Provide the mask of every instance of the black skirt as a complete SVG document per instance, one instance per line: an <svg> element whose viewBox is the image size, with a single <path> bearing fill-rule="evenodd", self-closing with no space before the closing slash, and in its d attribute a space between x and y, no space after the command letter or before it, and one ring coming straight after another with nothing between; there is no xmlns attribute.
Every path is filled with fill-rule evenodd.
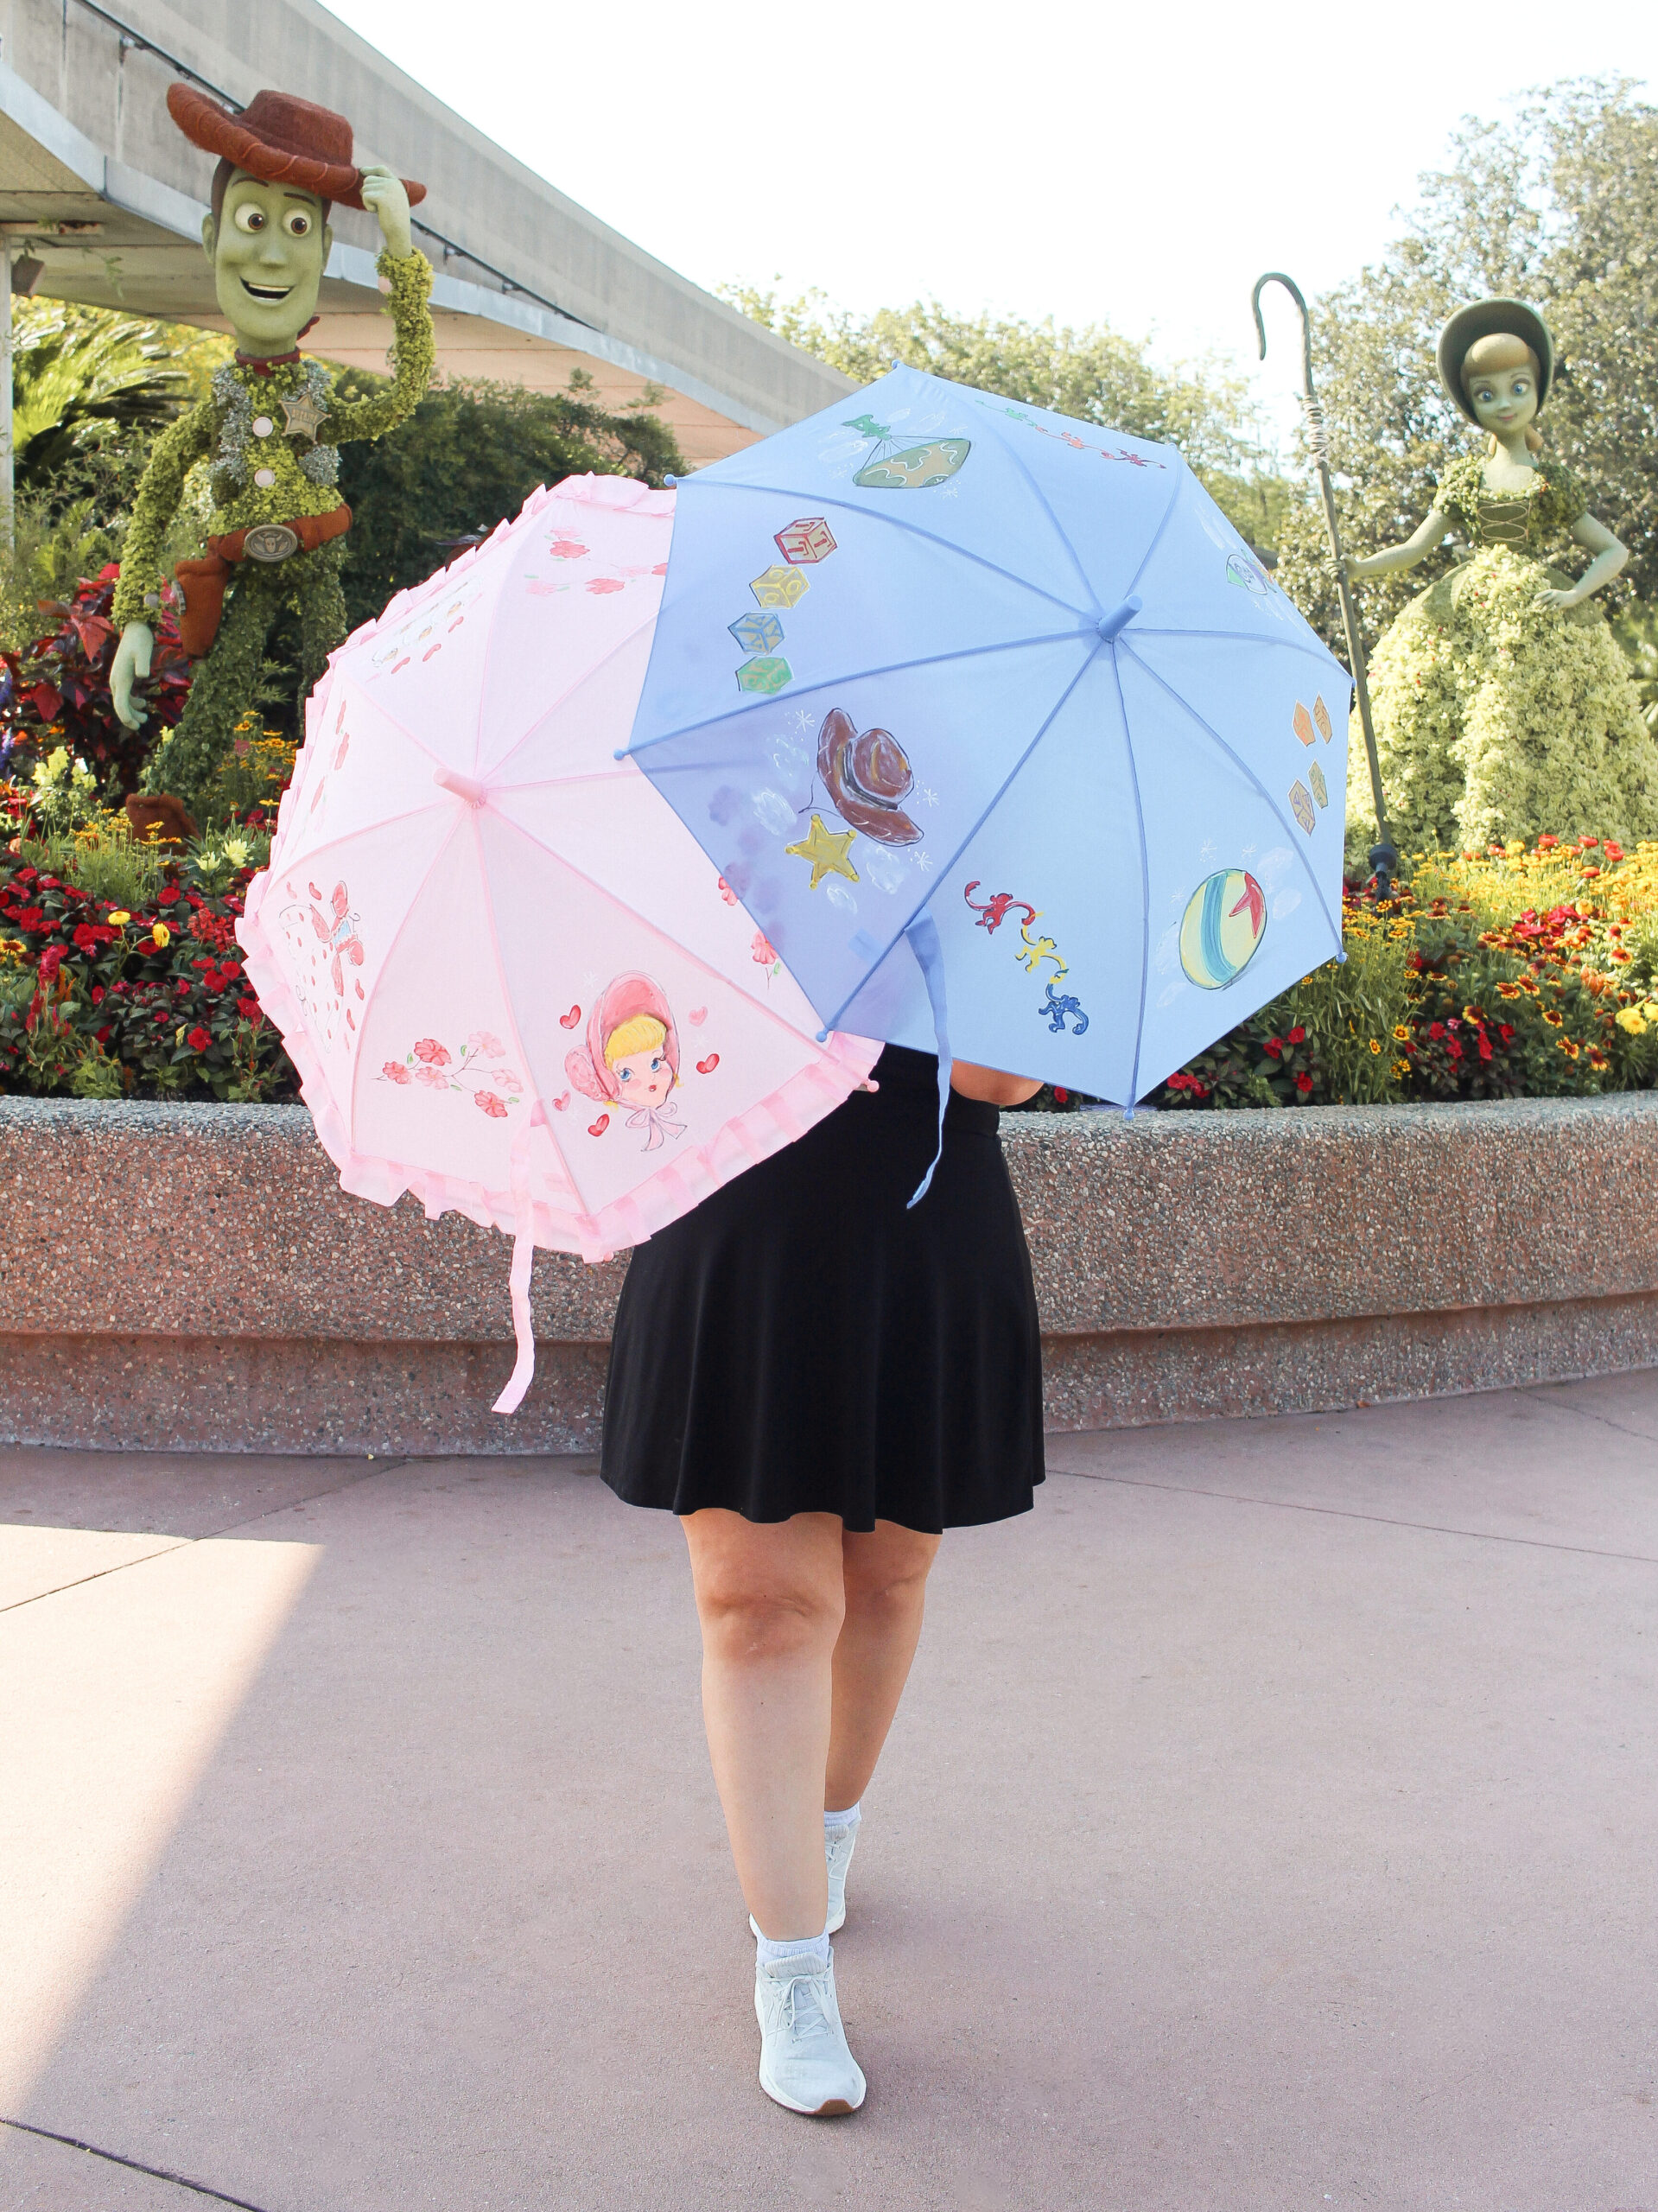
<svg viewBox="0 0 1658 2212"><path fill-rule="evenodd" d="M937 1142L937 1063L931 1056L888 1046L873 1072L877 1092L856 1092L797 1141L746 1172L635 1250L621 1294L611 1353L600 1471L623 1500L683 1514L719 1506L767 1523L807 1510L837 1514L849 1531L869 1531L879 1519L924 1532L994 1521L1029 1510L1044 1474L1039 1330L1028 1250L998 1138L997 1109L951 1096L942 1157L927 1197L905 1209Z"/></svg>

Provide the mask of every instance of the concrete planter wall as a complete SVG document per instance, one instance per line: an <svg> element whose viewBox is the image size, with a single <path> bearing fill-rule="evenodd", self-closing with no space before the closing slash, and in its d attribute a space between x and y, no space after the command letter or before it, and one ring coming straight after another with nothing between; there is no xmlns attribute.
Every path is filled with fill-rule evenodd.
<svg viewBox="0 0 1658 2212"><path fill-rule="evenodd" d="M1003 1121L1006 1149L1030 1235L1045 1328L1049 1423L1069 1429L1338 1406L1658 1365L1658 1097L1645 1095L1581 1103L1095 1117L1013 1116ZM492 1452L584 1449L598 1439L609 1325L625 1268L538 1255L534 1291L541 1353L534 1389L510 1421L487 1410L511 1363L505 1240L454 1217L430 1224L410 1199L388 1211L344 1196L301 1108L177 1107L0 1099L0 1432L7 1440L147 1448Z"/></svg>

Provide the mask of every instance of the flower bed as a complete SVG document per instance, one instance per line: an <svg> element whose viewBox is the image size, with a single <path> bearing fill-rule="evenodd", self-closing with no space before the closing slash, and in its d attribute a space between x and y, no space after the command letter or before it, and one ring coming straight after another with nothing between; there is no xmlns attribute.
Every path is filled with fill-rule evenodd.
<svg viewBox="0 0 1658 2212"><path fill-rule="evenodd" d="M1658 1086L1658 842L1627 854L1615 844L1545 837L1478 855L1417 856L1398 895L1382 902L1357 887L1344 893L1345 962L1328 963L1235 1028L1161 1085L1148 1103L1175 1110L1581 1096ZM237 824L172 855L131 844L123 817L98 810L91 777L60 750L36 768L31 785L0 785L12 834L0 833L0 1090L32 1095L263 1102L298 1096L298 1077L243 973L233 931L247 884L270 850L262 806L245 807ZM237 773L277 791L292 761L289 747L252 737ZM1081 1101L1048 1090L1032 1105L1070 1109Z"/></svg>

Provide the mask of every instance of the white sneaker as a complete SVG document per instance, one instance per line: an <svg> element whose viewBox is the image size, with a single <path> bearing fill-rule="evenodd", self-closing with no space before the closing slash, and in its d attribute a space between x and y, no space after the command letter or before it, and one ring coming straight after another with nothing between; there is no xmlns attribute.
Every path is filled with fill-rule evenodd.
<svg viewBox="0 0 1658 2212"><path fill-rule="evenodd" d="M828 1906L824 1933L831 1936L841 1930L846 1921L845 1886L848 1872L861 1816L833 1834L826 1831L825 1848L828 1884ZM758 1939L761 1933L754 1918L750 1915L751 1931Z"/></svg>
<svg viewBox="0 0 1658 2212"><path fill-rule="evenodd" d="M755 2006L763 2039L758 2078L765 2093L785 2108L814 2116L843 2115L859 2109L866 2096L866 2079L849 2052L838 2008L832 1960L824 1967L809 1952L756 1964Z"/></svg>
<svg viewBox="0 0 1658 2212"><path fill-rule="evenodd" d="M842 1929L847 1917L845 1893L847 1875L854 1847L860 1821L856 1819L833 1834L826 1832L826 1854L828 1881L828 1913L825 1933L832 1936Z"/></svg>

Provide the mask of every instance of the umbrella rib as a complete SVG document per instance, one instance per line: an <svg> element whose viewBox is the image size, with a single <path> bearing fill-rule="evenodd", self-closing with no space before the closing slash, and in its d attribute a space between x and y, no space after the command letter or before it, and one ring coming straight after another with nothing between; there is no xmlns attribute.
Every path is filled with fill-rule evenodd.
<svg viewBox="0 0 1658 2212"><path fill-rule="evenodd" d="M391 937L380 963L378 979L384 980L392 958L423 893L459 830L458 819L436 847ZM353 1069L347 1103L353 1148L356 1149L356 1112L359 1082L366 1060L360 1046ZM365 1030L372 1002L372 995L365 995Z"/></svg>
<svg viewBox="0 0 1658 2212"><path fill-rule="evenodd" d="M1150 902L1149 863L1144 812L1133 741L1115 653L1112 654L1112 675L1121 716L1124 745L1133 791L1140 861L1142 894L1142 931L1139 1005L1127 1105L1131 1109L1138 1101L1139 1077L1149 973Z"/></svg>
<svg viewBox="0 0 1658 2212"><path fill-rule="evenodd" d="M274 874L281 868L308 864L312 860L353 838L369 836L381 830L413 819L442 804L449 795L435 789L433 798L407 810L403 813L370 822L340 832L308 850L301 861L286 855L279 863L273 858L267 861L267 868Z"/></svg>
<svg viewBox="0 0 1658 2212"><path fill-rule="evenodd" d="M1190 469L1182 455L1169 502L1152 538L1124 593L1125 600L1133 594L1156 551L1172 514Z"/></svg>
<svg viewBox="0 0 1658 2212"><path fill-rule="evenodd" d="M1217 630L1152 627L1137 622L1134 626L1137 636L1149 636L1222 639L1290 650L1327 662L1332 658L1327 648L1291 638L1275 638L1250 633Z"/></svg>
<svg viewBox="0 0 1658 2212"><path fill-rule="evenodd" d="M655 625L659 613L659 603L646 620L640 622L583 671L582 674L551 702L508 748L491 772L492 778L497 778L514 755L546 721L578 694L581 688L638 638Z"/></svg>
<svg viewBox="0 0 1658 2212"><path fill-rule="evenodd" d="M764 1000L750 995L743 985L672 935L665 927L650 919L615 892L589 874L562 851L546 842L509 815L500 814L498 817L534 847L551 857L582 883L613 905L623 910L683 957L727 988L734 990L749 1005L786 1030L798 1043L810 1042L804 1032Z"/></svg>
<svg viewBox="0 0 1658 2212"><path fill-rule="evenodd" d="M1342 933L1333 920L1308 854L1299 847L1293 830L1285 820L1271 794L1252 768L1192 705L1129 646L1126 637L1120 640L1140 668L1183 709L1246 776L1278 820L1305 871L1333 936L1338 957L1342 949Z"/></svg>
<svg viewBox="0 0 1658 2212"><path fill-rule="evenodd" d="M959 557L983 567L1002 580L1051 601L1080 618L1088 611L950 539L894 515L871 509L832 494L814 492L809 494L788 486L733 482L696 474L679 480L678 490L697 487L730 492L748 492L803 499L809 497L818 504L834 506L936 543Z"/></svg>
<svg viewBox="0 0 1658 2212"><path fill-rule="evenodd" d="M521 1065L525 1071L526 1088L533 1093L535 1108L539 1109L549 1145L569 1179L569 1185L588 1220L596 1220L596 1211L562 1144L555 1135L518 1024L511 992L509 988L479 816L475 810L468 809L484 911L500 997ZM512 828L509 817L497 816Z"/></svg>
<svg viewBox="0 0 1658 2212"><path fill-rule="evenodd" d="M1094 588L1069 537L1032 472L1006 434L1001 432L995 411L991 410L990 419L1001 448L1023 476L1049 518L1088 595L1096 620L1103 612Z"/></svg>
<svg viewBox="0 0 1658 2212"><path fill-rule="evenodd" d="M957 862L1039 744L1102 648L1096 633L1094 645L1004 779L938 872L941 883ZM918 914L928 906L933 894L930 890L905 918L876 961L872 961L854 988L836 1009L827 1026L833 1028Z"/></svg>
<svg viewBox="0 0 1658 2212"><path fill-rule="evenodd" d="M800 688L790 696L800 699L851 683L963 659L1077 639L1097 640L1097 626L1091 623L1085 628L1023 637L904 660L873 668L848 670ZM743 715L778 707L776 696L743 701L734 708L670 728L626 747L624 757L631 757L667 741L734 721ZM682 763L670 765L684 767L699 764Z"/></svg>

